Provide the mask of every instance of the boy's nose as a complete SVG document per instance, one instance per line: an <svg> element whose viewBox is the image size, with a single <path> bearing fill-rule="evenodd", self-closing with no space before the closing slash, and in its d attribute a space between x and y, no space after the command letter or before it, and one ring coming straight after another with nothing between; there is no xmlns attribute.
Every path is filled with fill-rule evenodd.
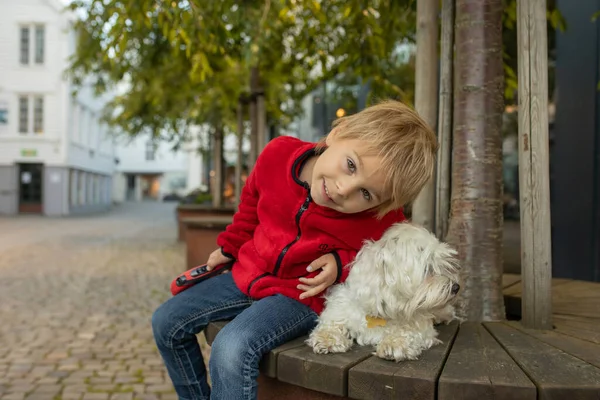
<svg viewBox="0 0 600 400"><path fill-rule="evenodd" d="M346 180L337 180L336 185L337 191L339 195L340 196L344 198L348 197L352 192L354 190L352 182L350 182Z"/></svg>

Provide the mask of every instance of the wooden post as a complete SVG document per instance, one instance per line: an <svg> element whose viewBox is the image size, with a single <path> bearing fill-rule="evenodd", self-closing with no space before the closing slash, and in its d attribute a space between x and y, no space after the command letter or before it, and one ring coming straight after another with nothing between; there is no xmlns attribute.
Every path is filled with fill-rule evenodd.
<svg viewBox="0 0 600 400"><path fill-rule="evenodd" d="M417 28L416 39L417 45L416 56L415 89L415 109L433 130L436 126L438 92L437 88L438 76L438 54L437 50L438 36L438 0L417 0ZM412 207L412 220L429 230L434 232L435 198L435 178L432 178L426 185L416 199Z"/></svg>
<svg viewBox="0 0 600 400"><path fill-rule="evenodd" d="M247 164L249 170L254 166L259 152L258 147L258 129L259 125L258 116L258 108L256 92L257 92L259 83L258 67L252 67L250 79L250 100L249 111L251 124L250 137L249 135L250 147Z"/></svg>
<svg viewBox="0 0 600 400"><path fill-rule="evenodd" d="M267 141L266 130L266 114L264 93L260 87L260 85L257 94L256 92L257 115L257 157L262 151L266 145Z"/></svg>
<svg viewBox="0 0 600 400"><path fill-rule="evenodd" d="M439 105L438 124L438 139L440 146L437 159L436 190L436 211L435 220L437 237L443 240L447 234L449 222L451 173L452 114L453 110L452 104L453 94L453 65L454 43L454 0L443 0L441 18L441 39Z"/></svg>
<svg viewBox="0 0 600 400"><path fill-rule="evenodd" d="M551 254L551 233L549 175L548 106L547 67L548 69L547 44L546 0L517 1L518 58L519 102L519 171L521 226L521 270L523 286L522 309L522 322L525 327L537 329L552 329L551 284L552 277Z"/></svg>
<svg viewBox="0 0 600 400"><path fill-rule="evenodd" d="M213 197L212 202L214 207L219 207L223 205L224 171L223 148L223 129L220 127L215 127L213 155L214 159L214 167L213 188Z"/></svg>
<svg viewBox="0 0 600 400"><path fill-rule="evenodd" d="M238 102L237 113L237 156L235 170L235 206L237 210L240 200L242 185L241 177L242 173L243 161L243 149L244 127L243 103L244 101L241 96Z"/></svg>

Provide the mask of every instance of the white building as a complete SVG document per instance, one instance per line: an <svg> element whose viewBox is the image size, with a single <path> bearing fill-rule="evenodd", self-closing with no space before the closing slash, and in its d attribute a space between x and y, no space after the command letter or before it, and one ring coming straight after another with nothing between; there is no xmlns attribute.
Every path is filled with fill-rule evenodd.
<svg viewBox="0 0 600 400"><path fill-rule="evenodd" d="M70 27L70 15L64 12L64 4L57 0L0 1L0 214L37 213L54 216L99 211L111 206L112 177L116 162L114 146L106 127L99 123L99 115L103 105L102 99L95 98L89 90L82 90L75 99L71 97L72 87L62 74L68 65L68 56L73 53L75 45L74 35Z"/></svg>
<svg viewBox="0 0 600 400"><path fill-rule="evenodd" d="M186 151L173 151L170 144L162 142L155 145L148 137L140 136L132 139L123 137L116 140L117 146L117 162L113 185L113 198L115 202L148 200L161 200L167 195L173 193L180 195L186 194L188 187L188 165L191 159Z"/></svg>

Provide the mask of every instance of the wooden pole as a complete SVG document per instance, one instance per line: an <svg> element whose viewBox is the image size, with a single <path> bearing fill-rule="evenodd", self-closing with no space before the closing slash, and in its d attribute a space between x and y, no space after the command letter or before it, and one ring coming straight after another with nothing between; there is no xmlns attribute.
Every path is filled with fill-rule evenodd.
<svg viewBox="0 0 600 400"><path fill-rule="evenodd" d="M257 109L257 157L262 151L267 144L266 115L265 102L264 93L262 92L262 88L259 88L256 99Z"/></svg>
<svg viewBox="0 0 600 400"><path fill-rule="evenodd" d="M417 45L416 56L415 89L415 109L426 122L435 130L436 125L438 92L437 88L438 76L438 54L437 50L438 34L438 0L417 0L417 26L416 41ZM412 207L412 220L429 230L434 232L435 200L435 180L433 177L426 185L416 199Z"/></svg>
<svg viewBox="0 0 600 400"><path fill-rule="evenodd" d="M219 207L223 205L223 185L224 171L223 148L223 129L220 127L216 127L214 135L214 144L213 153L214 159L213 196L213 200L212 202L214 207Z"/></svg>
<svg viewBox="0 0 600 400"><path fill-rule="evenodd" d="M241 96L238 102L237 113L237 156L235 170L235 206L237 210L240 200L241 195L242 183L241 179L243 162L243 145L244 131L243 100Z"/></svg>
<svg viewBox="0 0 600 400"><path fill-rule="evenodd" d="M547 67L548 69L547 41L546 0L517 1L518 58L519 102L519 171L521 226L521 271L523 286L522 309L522 322L525 327L537 329L552 329L551 285L552 275L551 252L551 233L549 175L548 106Z"/></svg>
<svg viewBox="0 0 600 400"><path fill-rule="evenodd" d="M258 145L258 130L259 126L258 115L258 108L256 92L258 91L259 80L258 67L252 67L250 79L250 99L249 110L251 125L250 135L249 139L250 143L250 147L247 164L249 170L253 167L259 154Z"/></svg>
<svg viewBox="0 0 600 400"><path fill-rule="evenodd" d="M448 231L450 203L451 171L452 116L453 110L452 106L453 92L453 65L454 43L454 0L443 0L442 4L441 23L440 80L438 126L438 139L440 146L437 160L436 199L436 213L435 217L436 227L437 238L444 239Z"/></svg>

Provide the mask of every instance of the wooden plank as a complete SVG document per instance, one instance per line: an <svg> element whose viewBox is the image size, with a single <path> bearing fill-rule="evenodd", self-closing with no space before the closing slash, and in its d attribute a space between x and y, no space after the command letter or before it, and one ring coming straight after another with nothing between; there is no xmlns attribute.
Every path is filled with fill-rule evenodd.
<svg viewBox="0 0 600 400"><path fill-rule="evenodd" d="M229 321L214 321L216 322L211 322L207 327L204 332L208 345L212 345L213 341L217 334Z"/></svg>
<svg viewBox="0 0 600 400"><path fill-rule="evenodd" d="M186 217L181 219L181 222L189 228L206 229L223 229L232 223L233 217L232 215L208 215L206 216L200 216Z"/></svg>
<svg viewBox="0 0 600 400"><path fill-rule="evenodd" d="M540 399L560 399L597 400L600 396L600 369L582 360L522 332L504 323L485 323L485 326L537 386Z"/></svg>
<svg viewBox="0 0 600 400"><path fill-rule="evenodd" d="M536 387L513 360L480 323L468 322L461 325L439 380L438 391L438 400L445 400L459 399L466 400L493 399L491 398L518 400L536 400L537 396Z"/></svg>
<svg viewBox="0 0 600 400"><path fill-rule="evenodd" d="M563 333L563 334L578 338L598 344L600 344L600 319L582 318L583 317L560 315L554 315L554 323L556 332Z"/></svg>
<svg viewBox="0 0 600 400"><path fill-rule="evenodd" d="M600 344L591 342L553 331L545 331L533 330L525 328L518 322L507 322L508 325L555 347L582 360L599 368L600 368Z"/></svg>
<svg viewBox="0 0 600 400"><path fill-rule="evenodd" d="M439 337L443 344L435 346L424 352L418 360L396 363L375 357L369 358L350 369L348 379L348 394L350 398L380 400L390 399L435 400L437 380L458 329L458 323L447 325L438 326Z"/></svg>
<svg viewBox="0 0 600 400"><path fill-rule="evenodd" d="M539 329L550 329L552 324L551 284L552 276L550 204L549 177L548 104L547 70L548 66L547 39L546 0L530 0L517 2L519 104L519 125L518 129L520 206L521 214L521 267L524 290L522 310L523 322L527 327Z"/></svg>
<svg viewBox="0 0 600 400"><path fill-rule="evenodd" d="M285 351L296 348L304 346L307 336L303 336L286 343L272 350L262 358L261 362L260 367L261 372L267 376L272 378L276 378L278 369L277 367L279 354Z"/></svg>
<svg viewBox="0 0 600 400"><path fill-rule="evenodd" d="M277 377L281 381L324 393L340 396L346 396L348 384L348 370L363 360L370 357L373 351L372 346L354 346L349 352L323 355L314 353L308 345L281 352L277 360Z"/></svg>
<svg viewBox="0 0 600 400"><path fill-rule="evenodd" d="M438 139L440 146L437 159L436 188L436 212L435 216L436 228L436 236L441 239L445 238L448 230L450 209L451 171L452 138L453 90L453 66L454 44L454 0L443 0L441 14L440 55L440 77L438 123Z"/></svg>
<svg viewBox="0 0 600 400"><path fill-rule="evenodd" d="M416 45L415 68L415 109L431 129L436 130L438 95L438 28L439 0L416 0ZM435 181L433 175L427 182L412 204L412 221L435 233L434 219L435 215Z"/></svg>
<svg viewBox="0 0 600 400"><path fill-rule="evenodd" d="M555 314L562 314L583 317L600 318L600 283L581 281L570 281L569 283L555 287L553 290L553 309Z"/></svg>
<svg viewBox="0 0 600 400"><path fill-rule="evenodd" d="M513 284L503 289L503 294L506 296L518 297L521 298L522 296L523 284L521 279ZM553 290L559 286L573 282L574 281L570 279L558 278L553 278L551 283L553 291L553 296L557 293ZM504 283L504 276L503 281Z"/></svg>
<svg viewBox="0 0 600 400"><path fill-rule="evenodd" d="M502 284L503 290L505 290L510 287L520 282L521 280L521 275L519 274L512 274L504 273L502 279Z"/></svg>

